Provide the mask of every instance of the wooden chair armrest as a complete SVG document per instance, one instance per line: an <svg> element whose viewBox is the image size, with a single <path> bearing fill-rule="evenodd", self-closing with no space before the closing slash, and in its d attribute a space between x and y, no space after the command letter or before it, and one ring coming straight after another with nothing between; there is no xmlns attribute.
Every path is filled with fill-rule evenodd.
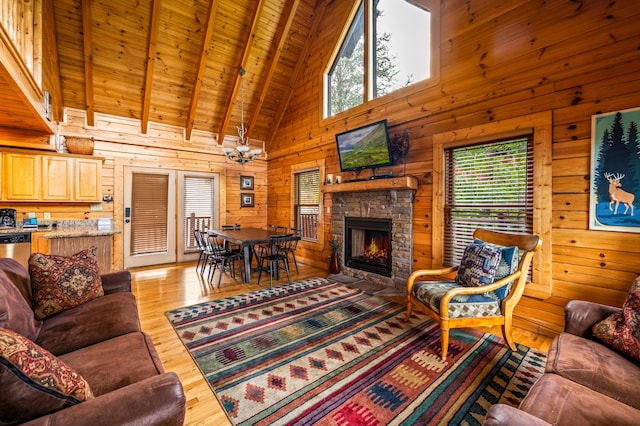
<svg viewBox="0 0 640 426"><path fill-rule="evenodd" d="M410 296L413 287L417 279L421 277L430 276L434 276L445 275L457 271L458 266L451 266L453 267L448 267L436 269L423 269L417 270L411 273L408 278L407 283L407 292Z"/></svg>
<svg viewBox="0 0 640 426"><path fill-rule="evenodd" d="M448 307L452 299L458 295L471 294L480 294L496 290L518 279L521 275L521 271L516 271L516 272L502 279L483 286L465 287L457 287L447 291L440 301L440 314L443 319L448 319Z"/></svg>

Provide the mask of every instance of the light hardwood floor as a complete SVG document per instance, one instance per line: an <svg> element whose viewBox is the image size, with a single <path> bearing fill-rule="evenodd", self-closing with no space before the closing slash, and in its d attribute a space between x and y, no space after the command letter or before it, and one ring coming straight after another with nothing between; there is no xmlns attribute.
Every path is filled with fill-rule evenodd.
<svg viewBox="0 0 640 426"><path fill-rule="evenodd" d="M132 290L137 299L142 327L152 338L166 371L173 371L177 373L183 385L187 400L185 425L230 425L214 394L178 337L165 316L166 311L206 301L223 298L268 287L269 279L263 275L260 287L256 283L258 277L252 277L254 282L250 284L243 284L239 278L234 279L225 274L220 289L208 283L195 271L195 263L179 264L132 269ZM547 352L552 339L535 333L519 329L514 329L514 339L518 342ZM299 273L292 271L292 280L298 280L314 277L327 277L327 270L300 264ZM278 284L286 284L286 276L281 278ZM404 303L403 299L393 298L396 302ZM217 283L217 272L213 282Z"/></svg>

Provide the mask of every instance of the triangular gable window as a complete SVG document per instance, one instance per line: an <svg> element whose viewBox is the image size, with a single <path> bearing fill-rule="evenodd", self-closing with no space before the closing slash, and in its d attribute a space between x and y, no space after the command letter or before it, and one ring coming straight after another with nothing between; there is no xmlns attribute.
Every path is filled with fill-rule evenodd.
<svg viewBox="0 0 640 426"><path fill-rule="evenodd" d="M410 85L433 77L436 64L434 50L438 43L437 30L434 20L438 18L438 2L431 0L362 0L358 4L348 23L348 29L338 45L336 54L325 76L325 117L332 116L362 104L370 100L386 95Z"/></svg>

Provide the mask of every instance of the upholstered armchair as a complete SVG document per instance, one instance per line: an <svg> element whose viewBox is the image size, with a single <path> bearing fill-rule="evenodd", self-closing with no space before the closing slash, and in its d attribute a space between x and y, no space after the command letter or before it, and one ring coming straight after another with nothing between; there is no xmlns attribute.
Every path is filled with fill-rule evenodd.
<svg viewBox="0 0 640 426"><path fill-rule="evenodd" d="M513 311L524 291L527 274L534 253L541 247L542 241L539 236L528 234L512 234L480 229L474 231L474 241L466 247L460 265L430 270L416 270L409 276L407 284L408 299L406 319L410 319L413 308L425 312L440 325L442 350L441 354L443 361L447 357L449 342L449 329L454 328L493 326L500 325L506 342L512 350L516 349L511 333ZM457 272L454 280L440 280L445 276ZM432 281L421 281L431 276Z"/></svg>

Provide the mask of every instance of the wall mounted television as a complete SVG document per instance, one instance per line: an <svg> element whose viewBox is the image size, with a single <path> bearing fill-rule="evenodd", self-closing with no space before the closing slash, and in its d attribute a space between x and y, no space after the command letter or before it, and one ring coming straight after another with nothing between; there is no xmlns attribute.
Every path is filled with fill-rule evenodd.
<svg viewBox="0 0 640 426"><path fill-rule="evenodd" d="M390 147L390 142L387 125L387 120L385 119L335 135L339 157L340 168L342 172L349 171L360 171L364 169L375 169L379 167L389 166L393 164Z"/></svg>

